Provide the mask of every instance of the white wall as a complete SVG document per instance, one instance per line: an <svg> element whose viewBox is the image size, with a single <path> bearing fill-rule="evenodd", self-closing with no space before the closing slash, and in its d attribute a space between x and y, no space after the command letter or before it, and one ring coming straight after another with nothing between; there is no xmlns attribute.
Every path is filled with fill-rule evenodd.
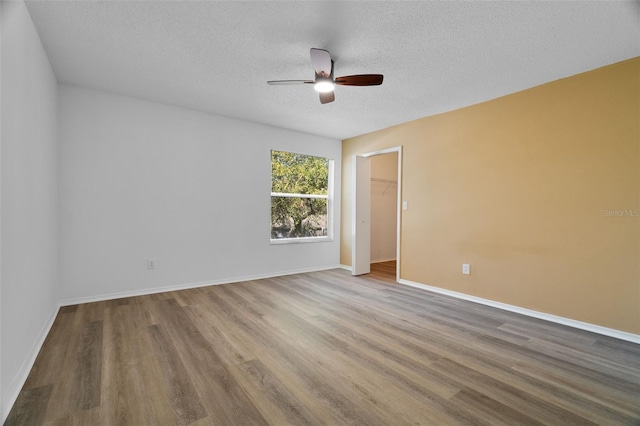
<svg viewBox="0 0 640 426"><path fill-rule="evenodd" d="M273 275L294 271L336 267L339 263L339 241L306 244L270 245L270 149L288 150L335 159L336 178L334 216L336 221L335 236L339 235L340 169L341 141L329 139L72 86L59 86L60 275L63 299L68 303L74 300L88 300L110 294L130 294L177 285L238 280L242 278ZM157 270L147 270L147 259L156 259Z"/></svg>
<svg viewBox="0 0 640 426"><path fill-rule="evenodd" d="M371 244L371 263L396 259L397 235L397 199L398 155L396 152L371 157Z"/></svg>
<svg viewBox="0 0 640 426"><path fill-rule="evenodd" d="M23 1L1 1L1 89L1 162L0 166L1 230L0 244L1 252L0 272L1 294L1 374L2 416L4 420L28 373L34 358L57 310L57 221L56 80Z"/></svg>
<svg viewBox="0 0 640 426"><path fill-rule="evenodd" d="M341 147L338 141L66 85L58 85L23 1L1 1L0 206L0 412L4 421L26 377L61 303L138 293L181 285L226 281L332 267L339 265L339 240L311 244L269 245L270 149L281 149L335 159L334 235L339 235ZM157 260L157 269L149 272L145 266L148 258Z"/></svg>

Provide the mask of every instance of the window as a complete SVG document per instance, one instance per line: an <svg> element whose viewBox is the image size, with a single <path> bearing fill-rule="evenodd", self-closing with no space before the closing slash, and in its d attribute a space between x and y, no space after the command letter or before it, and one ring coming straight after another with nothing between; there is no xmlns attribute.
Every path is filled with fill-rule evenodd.
<svg viewBox="0 0 640 426"><path fill-rule="evenodd" d="M271 156L271 243L318 241L331 239L330 193L333 162L326 158L273 150Z"/></svg>

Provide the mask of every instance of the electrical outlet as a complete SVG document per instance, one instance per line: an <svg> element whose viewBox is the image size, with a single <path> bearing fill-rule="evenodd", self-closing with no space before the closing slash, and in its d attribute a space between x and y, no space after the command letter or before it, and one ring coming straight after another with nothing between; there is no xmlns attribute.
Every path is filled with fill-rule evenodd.
<svg viewBox="0 0 640 426"><path fill-rule="evenodd" d="M463 264L462 267L462 273L465 275L470 275L470 265L468 264Z"/></svg>
<svg viewBox="0 0 640 426"><path fill-rule="evenodd" d="M153 259L148 259L147 264L147 269L149 270L155 270L157 265L155 260Z"/></svg>

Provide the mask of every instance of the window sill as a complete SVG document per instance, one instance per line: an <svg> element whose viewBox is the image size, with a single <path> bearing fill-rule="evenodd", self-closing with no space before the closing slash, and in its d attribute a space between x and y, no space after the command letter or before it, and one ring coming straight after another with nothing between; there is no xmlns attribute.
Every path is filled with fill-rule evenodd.
<svg viewBox="0 0 640 426"><path fill-rule="evenodd" d="M273 245L292 244L309 243L330 242L334 239L327 236L323 236L321 237L315 237L293 238L270 239L270 244Z"/></svg>

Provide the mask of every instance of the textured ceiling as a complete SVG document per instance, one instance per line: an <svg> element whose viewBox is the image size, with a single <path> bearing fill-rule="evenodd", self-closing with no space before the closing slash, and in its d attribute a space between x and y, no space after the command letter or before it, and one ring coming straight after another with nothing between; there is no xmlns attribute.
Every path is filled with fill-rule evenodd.
<svg viewBox="0 0 640 426"><path fill-rule="evenodd" d="M636 56L640 56L640 3L615 1L477 2L411 2L399 1L358 2L86 1L27 1L28 8L59 81L251 121L342 139L423 117L463 107ZM384 85L376 87L336 87L336 102L322 106L311 86L268 86L266 80L314 78L308 51L312 47L330 50L335 61L336 76L363 73L384 73Z"/></svg>

